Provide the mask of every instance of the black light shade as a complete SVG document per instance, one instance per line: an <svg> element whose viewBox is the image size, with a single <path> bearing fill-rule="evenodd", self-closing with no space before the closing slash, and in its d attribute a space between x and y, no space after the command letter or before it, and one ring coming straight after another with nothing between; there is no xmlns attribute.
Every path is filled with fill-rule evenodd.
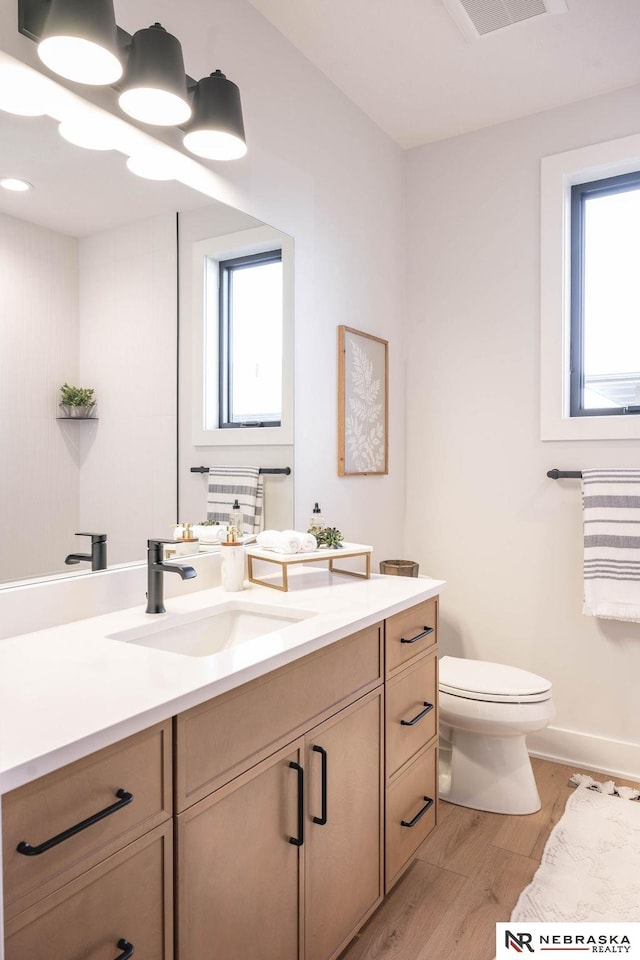
<svg viewBox="0 0 640 960"><path fill-rule="evenodd" d="M181 45L177 38L166 31L160 24L156 23L150 27L138 31L133 35L122 92L119 99L120 106L129 115L136 119L149 124L164 126L181 124L188 120L191 114Z"/></svg>
<svg viewBox="0 0 640 960"><path fill-rule="evenodd" d="M122 66L118 57L117 34L113 4L113 0L52 0L38 48L38 54L43 63L59 75L76 82L97 85L115 83L122 76Z"/></svg>
<svg viewBox="0 0 640 960"><path fill-rule="evenodd" d="M184 145L191 152L206 159L223 160L238 159L247 152L239 88L230 80L218 69L210 75L200 80L196 86L193 101L193 114L184 138Z"/></svg>

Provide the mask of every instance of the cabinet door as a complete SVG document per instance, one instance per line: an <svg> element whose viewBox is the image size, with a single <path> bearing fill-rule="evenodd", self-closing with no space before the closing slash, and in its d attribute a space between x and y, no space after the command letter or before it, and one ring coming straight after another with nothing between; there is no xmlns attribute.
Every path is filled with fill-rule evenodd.
<svg viewBox="0 0 640 960"><path fill-rule="evenodd" d="M382 899L382 752L381 748L382 706L382 690L376 690L310 732L305 739L306 768L309 782L307 828L305 840L306 875L304 905L305 960L327 960L336 957Z"/></svg>
<svg viewBox="0 0 640 960"><path fill-rule="evenodd" d="M215 956L215 960L251 960L297 960L299 953L299 902L300 846L294 842L302 839L303 817L302 740L299 740L177 816L177 899L178 953L181 960L199 960Z"/></svg>

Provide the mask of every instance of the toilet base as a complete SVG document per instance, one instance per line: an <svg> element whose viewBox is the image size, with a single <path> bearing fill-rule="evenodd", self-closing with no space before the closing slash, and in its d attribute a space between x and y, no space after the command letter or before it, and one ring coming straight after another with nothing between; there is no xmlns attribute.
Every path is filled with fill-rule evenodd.
<svg viewBox="0 0 640 960"><path fill-rule="evenodd" d="M451 732L451 742L441 739L440 748L439 797L449 802L479 810L503 814L524 815L534 813L542 808L524 736L489 737L477 735L468 731L454 728Z"/></svg>

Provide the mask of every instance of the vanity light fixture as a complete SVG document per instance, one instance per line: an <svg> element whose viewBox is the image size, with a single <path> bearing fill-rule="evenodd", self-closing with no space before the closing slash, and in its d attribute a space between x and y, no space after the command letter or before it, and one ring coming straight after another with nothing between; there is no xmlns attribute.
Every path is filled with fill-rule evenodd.
<svg viewBox="0 0 640 960"><path fill-rule="evenodd" d="M123 70L118 53L117 36L113 0L51 0L45 24L37 50L41 61L55 73L69 80L90 85L105 85L117 82L122 75Z"/></svg>
<svg viewBox="0 0 640 960"><path fill-rule="evenodd" d="M147 28L139 30L132 37L122 92L118 102L125 113L137 120L154 125L165 126L179 125L190 119L191 111L181 45L177 38L165 30L158 22Z"/></svg>
<svg viewBox="0 0 640 960"><path fill-rule="evenodd" d="M33 185L24 179L11 177L2 177L0 180L0 187L13 192L26 192L33 189Z"/></svg>
<svg viewBox="0 0 640 960"><path fill-rule="evenodd" d="M245 155L247 151L239 89L236 84L229 80L219 69L210 75L200 80L195 86L193 98L193 114L183 141L185 146L191 153L204 158L218 160L226 160L237 159Z"/></svg>
<svg viewBox="0 0 640 960"><path fill-rule="evenodd" d="M215 160L239 159L247 152L239 88L219 70L197 82L186 74L180 41L157 23L137 31L133 37L116 25L113 10L113 0L17 0L19 31L38 43L38 53L45 64L61 76L77 82L115 86L121 109L133 119L155 126L176 126L182 130L184 147L198 157Z"/></svg>

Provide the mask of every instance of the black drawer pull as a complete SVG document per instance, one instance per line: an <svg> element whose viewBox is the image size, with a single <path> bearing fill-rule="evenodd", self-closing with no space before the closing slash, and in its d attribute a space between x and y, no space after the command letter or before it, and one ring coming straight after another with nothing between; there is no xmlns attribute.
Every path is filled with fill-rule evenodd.
<svg viewBox="0 0 640 960"><path fill-rule="evenodd" d="M409 721L405 720L400 721L401 725L412 726L418 722L432 710L433 710L434 706L433 704L425 701L423 703L424 709L420 712L413 718Z"/></svg>
<svg viewBox="0 0 640 960"><path fill-rule="evenodd" d="M75 835L127 805L133 800L133 794L123 789L119 789L115 795L119 798L117 802L113 804L53 837L34 847L26 841L21 841L17 846L16 851L26 856L34 856L39 855Z"/></svg>
<svg viewBox="0 0 640 960"><path fill-rule="evenodd" d="M304 841L304 772L302 766L292 760L289 764L289 768L297 770L298 786L297 817L298 823L298 837L289 837L289 843L298 846L302 846Z"/></svg>
<svg viewBox="0 0 640 960"><path fill-rule="evenodd" d="M414 826L422 817L429 809L433 804L433 799L426 796L424 798L425 804L412 820L408 822L404 820L401 821L401 826L410 828Z"/></svg>
<svg viewBox="0 0 640 960"><path fill-rule="evenodd" d="M425 626L422 632L413 637L409 639L401 638L400 642L404 644L412 644L434 632L435 628Z"/></svg>
<svg viewBox="0 0 640 960"><path fill-rule="evenodd" d="M126 939L122 938L118 941L117 946L123 952L114 960L129 960L129 958L133 957L135 950L134 945L129 942Z"/></svg>
<svg viewBox="0 0 640 960"><path fill-rule="evenodd" d="M321 800L322 804L322 809L321 816L312 818L314 823L321 825L327 825L327 752L323 747L314 745L312 750L321 754L322 766Z"/></svg>

